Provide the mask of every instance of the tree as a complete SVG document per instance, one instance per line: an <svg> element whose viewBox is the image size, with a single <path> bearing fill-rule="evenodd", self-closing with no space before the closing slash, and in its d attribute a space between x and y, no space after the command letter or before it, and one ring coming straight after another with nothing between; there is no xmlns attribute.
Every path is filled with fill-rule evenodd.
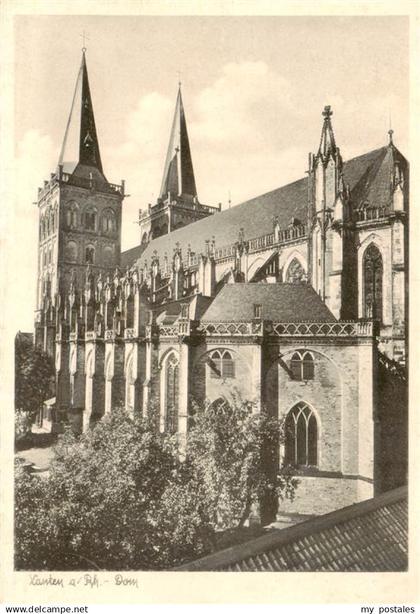
<svg viewBox="0 0 420 614"><path fill-rule="evenodd" d="M124 411L115 411L78 439L69 430L61 437L55 451L48 477L26 476L17 473L15 534L16 538L16 567L23 569L33 569L33 558L44 569L152 569L160 566L159 528L156 522L156 508L177 461L173 451L165 440L140 419L133 420ZM33 532L27 527L38 527ZM41 533L43 544L39 543Z"/></svg>
<svg viewBox="0 0 420 614"><path fill-rule="evenodd" d="M166 518L171 519L171 509L178 513L180 507L184 507L186 501L193 500L196 514L200 517L202 526L211 526L214 532L234 527L241 529L254 513L261 514L261 505L273 498L293 498L297 482L287 471L278 469L278 449L283 436L283 428L279 421L256 409L255 404L236 397L230 402L216 403L204 409L197 408L188 436L186 459L183 469L186 477L167 490L164 496L169 498L165 513Z"/></svg>
<svg viewBox="0 0 420 614"><path fill-rule="evenodd" d="M16 474L16 516L15 520L16 568L23 569L69 570L74 569L166 569L205 554L218 547L217 536L225 529L243 526L255 504L268 493L291 497L295 484L292 478L269 470L280 435L279 424L265 415L257 413L251 403L238 402L196 411L188 437L187 450L180 449L177 437L159 433L153 422L131 416L123 410L115 410L78 438L69 431L61 436L47 477L28 476L18 468Z"/></svg>
<svg viewBox="0 0 420 614"><path fill-rule="evenodd" d="M33 419L41 404L51 395L55 372L52 358L38 348L34 347L30 338L26 334L17 333L15 343L15 408L24 412L28 412Z"/></svg>

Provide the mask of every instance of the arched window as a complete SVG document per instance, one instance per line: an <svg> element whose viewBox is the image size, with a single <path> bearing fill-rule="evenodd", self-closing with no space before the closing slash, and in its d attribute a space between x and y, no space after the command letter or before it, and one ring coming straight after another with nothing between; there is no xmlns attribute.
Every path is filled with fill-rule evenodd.
<svg viewBox="0 0 420 614"><path fill-rule="evenodd" d="M178 415L179 393L179 363L175 354L171 353L168 357L165 364L165 429L167 432L174 433L178 430Z"/></svg>
<svg viewBox="0 0 420 614"><path fill-rule="evenodd" d="M146 244L148 241L148 236L147 232L144 232L141 240L141 244Z"/></svg>
<svg viewBox="0 0 420 614"><path fill-rule="evenodd" d="M318 429L316 417L313 412L305 402L300 402L291 409L286 418L285 427L285 463L289 465L298 466L317 466L318 462Z"/></svg>
<svg viewBox="0 0 420 614"><path fill-rule="evenodd" d="M85 212L84 219L84 225L86 230L95 231L96 229L96 211L92 208L87 208Z"/></svg>
<svg viewBox="0 0 420 614"><path fill-rule="evenodd" d="M51 211L52 210L48 209L45 216L46 228L46 234L48 237L51 231Z"/></svg>
<svg viewBox="0 0 420 614"><path fill-rule="evenodd" d="M52 216L52 221L53 231L56 231L57 227L58 217L58 206L56 202L54 205Z"/></svg>
<svg viewBox="0 0 420 614"><path fill-rule="evenodd" d="M65 248L65 259L71 262L76 262L77 258L77 246L76 242L72 241L68 241Z"/></svg>
<svg viewBox="0 0 420 614"><path fill-rule="evenodd" d="M314 361L313 357L311 353L307 351L296 351L292 356L290 363L290 367L292 379L302 381L314 379Z"/></svg>
<svg viewBox="0 0 420 614"><path fill-rule="evenodd" d="M127 297L126 302L126 328L133 328L134 326L134 297L131 295Z"/></svg>
<svg viewBox="0 0 420 614"><path fill-rule="evenodd" d="M113 262L113 249L111 246L107 246L104 248L103 255L104 265L107 266L112 266Z"/></svg>
<svg viewBox="0 0 420 614"><path fill-rule="evenodd" d="M285 281L288 283L304 283L306 280L306 275L304 270L301 264L297 258L294 258L289 265L285 277Z"/></svg>
<svg viewBox="0 0 420 614"><path fill-rule="evenodd" d="M382 321L382 304L383 266L382 257L380 252L376 245L372 244L366 250L364 256L363 270L364 276L364 316Z"/></svg>
<svg viewBox="0 0 420 614"><path fill-rule="evenodd" d="M227 350L216 350L211 353L208 363L210 368L210 377L215 378L235 378L235 364L231 353Z"/></svg>
<svg viewBox="0 0 420 614"><path fill-rule="evenodd" d="M95 248L92 246L87 246L85 252L85 262L88 264L94 264Z"/></svg>
<svg viewBox="0 0 420 614"><path fill-rule="evenodd" d="M102 231L108 234L115 232L116 228L116 223L115 214L113 210L109 209L105 211L104 212L102 218Z"/></svg>
<svg viewBox="0 0 420 614"><path fill-rule="evenodd" d="M72 228L77 228L78 224L78 207L77 203L73 202L72 202L68 204L66 212L66 223L67 227Z"/></svg>

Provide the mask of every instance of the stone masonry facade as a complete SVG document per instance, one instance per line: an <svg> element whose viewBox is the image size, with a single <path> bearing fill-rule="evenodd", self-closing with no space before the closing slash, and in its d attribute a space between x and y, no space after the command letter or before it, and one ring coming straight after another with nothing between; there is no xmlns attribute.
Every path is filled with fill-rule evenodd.
<svg viewBox="0 0 420 614"><path fill-rule="evenodd" d="M51 428L59 430L67 421L80 433L120 405L133 414L156 416L156 428L175 433L187 447L192 407L242 398L289 425L289 431L278 451L278 464L288 463L301 482L294 502L279 502L279 513L320 514L369 497L406 480L406 393L408 164L393 142L391 131L387 146L345 162L335 142L330 107L324 109L319 150L309 156L308 177L224 212L198 203L182 100L178 93L174 125L179 122L181 138L171 135L159 201L140 217L140 245L121 254L121 220L124 185L109 184L101 167L84 57L80 75L89 116L82 121L79 161L73 170L66 170L65 158L39 192L40 232L35 343L56 358L56 396ZM166 222L153 228L150 222L171 208L193 212L176 227ZM391 449L401 450L399 462L393 463Z"/></svg>

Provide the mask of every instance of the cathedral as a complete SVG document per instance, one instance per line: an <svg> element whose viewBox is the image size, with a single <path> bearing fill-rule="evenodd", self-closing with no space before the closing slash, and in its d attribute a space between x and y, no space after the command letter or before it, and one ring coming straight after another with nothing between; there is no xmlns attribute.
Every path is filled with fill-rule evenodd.
<svg viewBox="0 0 420 614"><path fill-rule="evenodd" d="M288 424L287 436L278 453L279 462L288 464L300 481L294 502L279 502L281 513L320 514L366 499L405 482L407 467L407 309L409 164L394 144L391 129L383 147L344 161L334 135L331 108L326 105L322 113L319 144L309 156L303 178L226 210L199 201L181 91L179 88L158 201L139 213L139 245L121 252L121 221L125 185L109 183L102 165L84 51L57 169L38 191L39 248L35 343L55 358L56 379L55 398L42 411L41 420L58 432L65 421L81 433L120 404L137 415L154 412L159 430L176 434L186 445L192 405L221 404L237 395Z"/></svg>

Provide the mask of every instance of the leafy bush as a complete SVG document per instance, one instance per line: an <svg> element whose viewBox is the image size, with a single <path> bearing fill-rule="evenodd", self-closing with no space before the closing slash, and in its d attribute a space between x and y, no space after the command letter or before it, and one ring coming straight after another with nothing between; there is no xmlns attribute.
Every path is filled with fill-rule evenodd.
<svg viewBox="0 0 420 614"><path fill-rule="evenodd" d="M15 441L20 441L26 438L31 433L32 419L31 414L28 412L19 409L15 411Z"/></svg>
<svg viewBox="0 0 420 614"><path fill-rule="evenodd" d="M15 521L16 565L17 569L41 569L58 570L81 569L164 569L208 553L217 546L217 532L228 527L243 526L252 509L267 492L291 495L295 485L289 476L281 476L267 470L267 451L278 445L279 429L278 423L254 412L251 404L238 403L222 408L196 412L188 437L187 451L180 450L176 437L161 434L147 421L132 417L122 410L116 410L78 438L69 432L60 437L48 476L27 475L18 467L16 471L16 517Z"/></svg>
<svg viewBox="0 0 420 614"><path fill-rule="evenodd" d="M15 408L30 413L33 420L36 413L43 402L50 397L53 391L53 384L55 371L52 358L39 349L34 347L24 336L18 334L16 338L15 347Z"/></svg>

